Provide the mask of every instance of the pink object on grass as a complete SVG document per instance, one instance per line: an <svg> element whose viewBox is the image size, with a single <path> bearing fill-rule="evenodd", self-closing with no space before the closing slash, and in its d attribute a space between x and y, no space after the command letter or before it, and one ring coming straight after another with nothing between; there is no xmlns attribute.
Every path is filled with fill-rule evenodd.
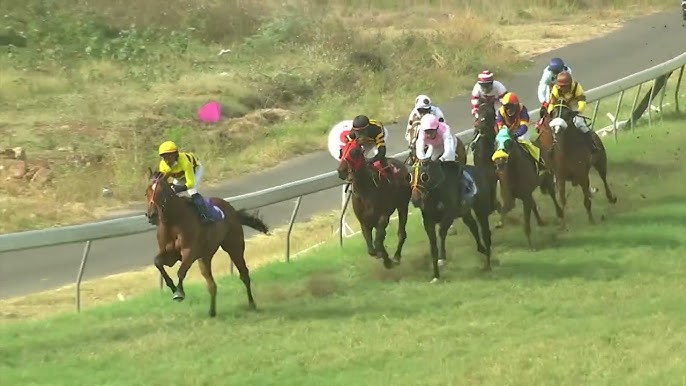
<svg viewBox="0 0 686 386"><path fill-rule="evenodd" d="M202 106L198 110L198 119L205 123L214 123L218 122L221 118L221 104L216 101L211 101Z"/></svg>

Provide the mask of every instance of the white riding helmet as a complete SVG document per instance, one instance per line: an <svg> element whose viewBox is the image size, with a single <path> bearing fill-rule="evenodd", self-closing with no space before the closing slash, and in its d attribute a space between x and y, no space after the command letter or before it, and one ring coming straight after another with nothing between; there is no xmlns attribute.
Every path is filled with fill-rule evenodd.
<svg viewBox="0 0 686 386"><path fill-rule="evenodd" d="M426 95L418 95L415 100L415 108L424 108L426 109L431 108L432 104L430 97Z"/></svg>

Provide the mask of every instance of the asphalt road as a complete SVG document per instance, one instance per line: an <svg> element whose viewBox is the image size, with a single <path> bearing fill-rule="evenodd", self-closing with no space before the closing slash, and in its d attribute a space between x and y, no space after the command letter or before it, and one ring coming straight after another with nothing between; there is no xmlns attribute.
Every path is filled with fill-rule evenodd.
<svg viewBox="0 0 686 386"><path fill-rule="evenodd" d="M587 90L665 61L686 51L686 28L676 7L674 12L657 14L640 18L628 23L621 29L601 38L570 45L533 59L531 68L511 78L501 79L509 89L517 92L527 105L537 108L536 87L542 70L551 56L560 56L572 67L576 76ZM83 244L69 244L10 253L0 254L0 299L51 289L74 282L82 253ZM93 242L84 280L127 271L151 265L156 251L154 232ZM337 164L325 150L285 162L278 166L260 173L254 173L204 191L205 195L228 197L250 192L331 171ZM303 199L298 220L302 221L319 212L340 208L340 187L308 196ZM471 126L468 96L461 96L445 103L438 103L446 115L447 122L458 132ZM259 210L263 217L272 228L287 224L291 214L293 201L269 206ZM389 154L395 154L407 148L404 139L404 125L390 125ZM246 229L247 235L254 235L254 231ZM408 114L412 102L408 100ZM151 287L155 283L151 277Z"/></svg>

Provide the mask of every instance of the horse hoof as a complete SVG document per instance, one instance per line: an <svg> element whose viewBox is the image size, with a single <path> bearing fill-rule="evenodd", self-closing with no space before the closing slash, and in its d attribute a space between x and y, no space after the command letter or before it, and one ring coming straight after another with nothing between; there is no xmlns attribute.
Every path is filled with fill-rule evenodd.
<svg viewBox="0 0 686 386"><path fill-rule="evenodd" d="M438 278L434 277L430 282L430 284L434 284L438 282L439 280Z"/></svg>
<svg viewBox="0 0 686 386"><path fill-rule="evenodd" d="M375 250L370 250L369 249L368 254L370 257L378 258L377 253Z"/></svg>
<svg viewBox="0 0 686 386"><path fill-rule="evenodd" d="M495 225L494 228L499 229L503 227L503 223L502 221L498 221Z"/></svg>
<svg viewBox="0 0 686 386"><path fill-rule="evenodd" d="M173 300L180 302L184 300L185 296L186 295L180 292L175 292L173 296Z"/></svg>
<svg viewBox="0 0 686 386"><path fill-rule="evenodd" d="M387 258L385 258L383 264L386 269L390 269L393 268L394 264L393 261Z"/></svg>
<svg viewBox="0 0 686 386"><path fill-rule="evenodd" d="M393 262L395 265L399 265L401 261L401 256L394 256L393 261Z"/></svg>
<svg viewBox="0 0 686 386"><path fill-rule="evenodd" d="M500 266L500 262L499 259L495 258L491 258L491 266Z"/></svg>
<svg viewBox="0 0 686 386"><path fill-rule="evenodd" d="M615 196L608 198L608 201L612 204L616 204L617 202L617 197L613 197Z"/></svg>
<svg viewBox="0 0 686 386"><path fill-rule="evenodd" d="M208 314L209 314L209 317L216 317L216 311L214 310L210 310Z"/></svg>
<svg viewBox="0 0 686 386"><path fill-rule="evenodd" d="M484 272L488 272L492 271L492 267L490 265L486 265L482 267L482 271Z"/></svg>
<svg viewBox="0 0 686 386"><path fill-rule="evenodd" d="M439 259L437 262L438 266L441 267L445 267L447 263L445 259Z"/></svg>
<svg viewBox="0 0 686 386"><path fill-rule="evenodd" d="M256 309L257 311L257 308L255 303L249 303L249 310L255 311Z"/></svg>
<svg viewBox="0 0 686 386"><path fill-rule="evenodd" d="M547 226L547 223L544 221L539 221L538 224L539 227L543 227Z"/></svg>

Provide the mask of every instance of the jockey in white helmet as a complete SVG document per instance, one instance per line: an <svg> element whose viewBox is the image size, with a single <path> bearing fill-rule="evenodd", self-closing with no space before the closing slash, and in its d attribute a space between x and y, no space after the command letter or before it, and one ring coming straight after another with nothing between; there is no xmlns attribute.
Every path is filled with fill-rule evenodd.
<svg viewBox="0 0 686 386"><path fill-rule="evenodd" d="M409 144L411 145L416 138L416 130L414 136L412 136L412 127L416 125L422 117L427 114L431 114L437 117L440 122L445 122L444 114L438 106L433 105L429 96L421 94L415 98L415 105L413 109L409 114L405 137Z"/></svg>

